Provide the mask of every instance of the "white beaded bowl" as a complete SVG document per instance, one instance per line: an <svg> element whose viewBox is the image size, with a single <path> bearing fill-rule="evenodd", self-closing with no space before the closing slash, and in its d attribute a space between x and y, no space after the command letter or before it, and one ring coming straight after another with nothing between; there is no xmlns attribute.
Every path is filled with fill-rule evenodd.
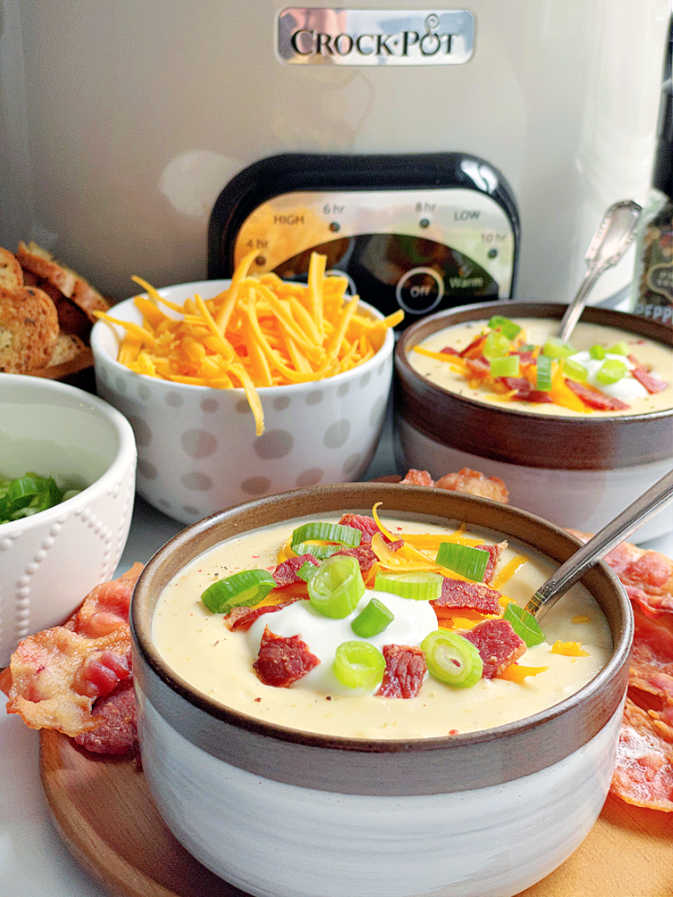
<svg viewBox="0 0 673 897"><path fill-rule="evenodd" d="M53 476L59 485L84 487L76 496L38 514L0 525L0 667L6 665L18 641L29 634L62 622L94 586L110 578L117 566L127 539L134 504L136 452L133 430L121 414L98 397L54 380L2 373L0 377L0 475L13 478L29 472Z"/></svg>
<svg viewBox="0 0 673 897"><path fill-rule="evenodd" d="M179 521L190 523L234 504L297 487L358 480L366 469L376 449L384 423L392 379L393 332L389 330L379 351L364 364L326 380L258 389L264 412L265 432L256 438L254 418L242 389L218 389L172 382L135 373L116 360L123 328L100 321L94 325L91 336L97 392L126 416L134 428L138 450L137 490L153 506ZM229 286L229 279L186 283L160 289L159 294L179 306L196 293L207 299ZM131 298L114 306L110 314L119 320L141 322L141 317ZM374 317L383 317L377 310L361 302L360 309Z"/></svg>

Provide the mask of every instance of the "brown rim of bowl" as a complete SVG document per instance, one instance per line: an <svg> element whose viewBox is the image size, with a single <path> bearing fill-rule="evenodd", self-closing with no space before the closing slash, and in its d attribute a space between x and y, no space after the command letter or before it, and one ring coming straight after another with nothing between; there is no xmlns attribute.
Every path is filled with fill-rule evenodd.
<svg viewBox="0 0 673 897"><path fill-rule="evenodd" d="M559 303L501 302L466 306L430 316L406 329L398 340L395 352L395 413L430 439L477 456L525 466L567 470L607 470L654 462L671 457L673 441L673 409L626 416L572 417L507 409L452 393L417 372L409 363L408 352L425 338L443 328L500 314L516 317L538 317L561 318L567 306ZM628 329L638 335L673 346L673 328L632 314L587 306L581 321Z"/></svg>
<svg viewBox="0 0 673 897"><path fill-rule="evenodd" d="M184 738L213 756L265 778L316 789L359 794L428 794L493 785L532 773L564 758L596 735L619 709L626 688L633 623L629 602L616 577L605 564L596 565L582 580L599 602L610 624L614 651L606 666L578 692L549 708L524 719L495 728L461 735L412 740L371 740L321 735L271 724L211 700L169 669L152 643L151 623L156 601L164 586L186 563L224 539L260 527L309 514L371 509L375 501L383 501L384 512L404 511L441 519L457 520L503 532L562 563L580 544L568 533L527 512L487 500L445 490L377 483L357 483L296 490L247 503L207 517L180 532L153 555L139 578L132 600L130 617L134 654L134 675L140 692L141 720L144 699Z"/></svg>

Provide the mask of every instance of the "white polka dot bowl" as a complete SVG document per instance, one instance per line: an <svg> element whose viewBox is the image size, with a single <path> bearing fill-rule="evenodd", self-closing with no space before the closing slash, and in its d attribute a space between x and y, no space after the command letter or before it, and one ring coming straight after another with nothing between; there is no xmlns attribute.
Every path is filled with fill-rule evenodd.
<svg viewBox="0 0 673 897"><path fill-rule="evenodd" d="M254 418L242 389L218 389L166 381L133 372L116 360L123 328L100 320L93 327L91 338L98 394L120 410L132 424L138 448L137 492L151 505L181 522L189 523L241 502L298 487L359 480L376 450L384 422L392 378L393 332L388 330L381 349L368 361L351 370L325 380L258 389L266 420L264 433L256 438ZM190 282L158 290L161 296L179 305L197 292L206 300L228 286L229 280ZM132 298L115 305L111 313L118 320L142 322ZM375 317L382 317L378 311L362 302L360 308Z"/></svg>
<svg viewBox="0 0 673 897"><path fill-rule="evenodd" d="M18 641L29 634L62 622L95 585L110 578L117 566L129 533L135 493L136 448L132 428L120 413L96 396L60 382L27 376L2 374L0 378L0 476L13 479L29 472L53 476L60 488L77 488L81 491L59 504L28 517L0 524L0 667L6 665Z"/></svg>

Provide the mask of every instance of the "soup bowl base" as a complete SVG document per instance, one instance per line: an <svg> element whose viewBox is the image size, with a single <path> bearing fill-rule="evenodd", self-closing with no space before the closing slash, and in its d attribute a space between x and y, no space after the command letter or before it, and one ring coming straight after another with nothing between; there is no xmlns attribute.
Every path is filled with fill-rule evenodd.
<svg viewBox="0 0 673 897"><path fill-rule="evenodd" d="M155 805L174 835L197 860L223 879L255 897L511 897L545 877L577 848L597 819L607 794L614 765L616 738L622 716L622 706L593 738L568 756L538 772L494 786L442 794L380 797L301 788L257 775L216 758L183 737L161 715L142 691L138 689L143 767Z"/></svg>

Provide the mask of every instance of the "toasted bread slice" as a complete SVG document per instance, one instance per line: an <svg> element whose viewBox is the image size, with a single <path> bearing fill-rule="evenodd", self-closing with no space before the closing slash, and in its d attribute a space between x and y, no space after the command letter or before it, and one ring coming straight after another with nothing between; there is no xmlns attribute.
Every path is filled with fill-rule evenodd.
<svg viewBox="0 0 673 897"><path fill-rule="evenodd" d="M93 311L106 311L110 306L103 296L90 284L82 277L78 275L71 299L87 316L92 323L97 321Z"/></svg>
<svg viewBox="0 0 673 897"><path fill-rule="evenodd" d="M16 257L23 268L44 279L58 289L65 296L70 298L74 291L77 280L77 274L56 261L51 253L32 241L27 245L21 240L16 253Z"/></svg>
<svg viewBox="0 0 673 897"><path fill-rule="evenodd" d="M54 379L61 378L76 373L93 364L93 357L91 349L76 335L60 333L56 342L47 366L29 371L30 375Z"/></svg>
<svg viewBox="0 0 673 897"><path fill-rule="evenodd" d="M12 373L25 373L34 368L40 368L48 363L57 340L59 332L58 318L54 304L44 292L34 287L21 287L12 291L0 287L0 370Z"/></svg>
<svg viewBox="0 0 673 897"><path fill-rule="evenodd" d="M19 262L14 255L7 249L0 247L0 286L8 290L13 290L23 286L24 282L23 271Z"/></svg>

